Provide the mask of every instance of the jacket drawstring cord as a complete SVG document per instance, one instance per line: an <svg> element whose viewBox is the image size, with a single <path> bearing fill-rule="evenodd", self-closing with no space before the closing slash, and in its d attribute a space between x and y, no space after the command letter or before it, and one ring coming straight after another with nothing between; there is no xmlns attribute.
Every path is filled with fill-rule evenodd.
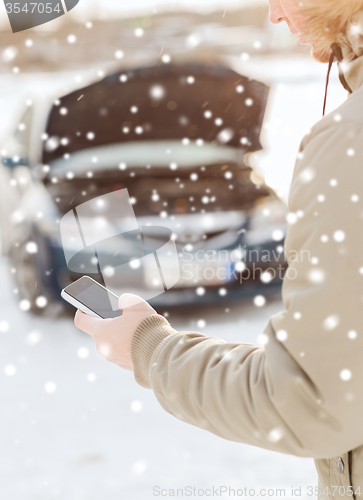
<svg viewBox="0 0 363 500"><path fill-rule="evenodd" d="M346 80L343 73L342 69L339 64L343 59L342 51L340 47L337 43L333 43L331 46L332 51L330 55L327 75L326 82L324 102L323 111L323 116L325 116L328 89L330 73L335 56L338 61L339 75L339 79L343 86L350 94L353 92Z"/></svg>

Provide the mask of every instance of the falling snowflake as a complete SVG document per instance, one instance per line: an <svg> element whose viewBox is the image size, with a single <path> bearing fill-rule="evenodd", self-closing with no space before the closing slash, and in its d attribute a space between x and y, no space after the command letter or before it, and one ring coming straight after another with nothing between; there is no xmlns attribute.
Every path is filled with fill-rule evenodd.
<svg viewBox="0 0 363 500"><path fill-rule="evenodd" d="M293 212L289 212L286 216L286 220L288 223L289 224L294 224L296 223L298 219L297 215Z"/></svg>
<svg viewBox="0 0 363 500"><path fill-rule="evenodd" d="M40 342L42 336L41 332L37 330L34 330L27 334L27 335L25 338L25 340L26 344L30 346L34 346Z"/></svg>
<svg viewBox="0 0 363 500"><path fill-rule="evenodd" d="M261 295L256 295L258 296L255 296L253 301L255 306L260 307L264 306L266 302L266 301L265 297Z"/></svg>
<svg viewBox="0 0 363 500"><path fill-rule="evenodd" d="M114 267L110 266L106 266L103 270L103 272L104 276L109 277L110 277L114 276L115 272L115 271Z"/></svg>
<svg viewBox="0 0 363 500"><path fill-rule="evenodd" d="M165 88L160 85L155 85L151 87L150 91L150 95L153 99L158 100L163 98L165 94Z"/></svg>
<svg viewBox="0 0 363 500"><path fill-rule="evenodd" d="M77 355L80 359L84 359L88 358L88 357L90 353L88 348L86 347L80 347L77 351Z"/></svg>
<svg viewBox="0 0 363 500"><path fill-rule="evenodd" d="M257 339L260 344L262 345L266 345L268 343L269 339L269 338L266 334L262 333L264 334L260 334Z"/></svg>
<svg viewBox="0 0 363 500"><path fill-rule="evenodd" d="M55 392L56 390L56 384L54 382L50 381L48 381L44 386L44 390L48 393L50 394Z"/></svg>
<svg viewBox="0 0 363 500"><path fill-rule="evenodd" d="M144 472L148 467L148 463L146 460L142 459L140 459L133 464L132 469L135 474L140 474Z"/></svg>
<svg viewBox="0 0 363 500"><path fill-rule="evenodd" d="M238 272L242 272L246 269L246 265L245 262L241 261L240 261L235 264L235 270Z"/></svg>
<svg viewBox="0 0 363 500"><path fill-rule="evenodd" d="M142 37L144 34L144 30L140 27L139 27L135 29L134 33L136 37Z"/></svg>
<svg viewBox="0 0 363 500"><path fill-rule="evenodd" d="M17 371L15 365L11 364L9 364L4 367L4 371L5 375L10 376L11 376L15 375L16 371Z"/></svg>
<svg viewBox="0 0 363 500"><path fill-rule="evenodd" d="M37 307L41 308L45 308L47 306L48 302L47 298L43 296L38 296L35 301Z"/></svg>
<svg viewBox="0 0 363 500"><path fill-rule="evenodd" d="M336 328L339 323L340 319L339 319L338 315L330 315L325 319L323 323L323 327L328 330L332 330L332 329Z"/></svg>
<svg viewBox="0 0 363 500"><path fill-rule="evenodd" d="M0 332L3 333L7 332L9 330L10 326L8 322L6 321L1 321L0 324Z"/></svg>
<svg viewBox="0 0 363 500"><path fill-rule="evenodd" d="M87 376L87 380L90 382L94 382L96 379L96 375L93 373L89 373Z"/></svg>
<svg viewBox="0 0 363 500"><path fill-rule="evenodd" d="M263 283L269 283L272 279L273 278L272 273L268 271L263 271L265 272L261 273L260 278Z"/></svg>
<svg viewBox="0 0 363 500"><path fill-rule="evenodd" d="M9 62L16 58L16 57L18 53L18 49L14 46L10 46L6 48L5 48L2 53L2 58L5 62Z"/></svg>
<svg viewBox="0 0 363 500"><path fill-rule="evenodd" d="M234 131L230 128L226 128L219 132L219 133L217 136L218 141L225 143L229 142L232 138L234 134Z"/></svg>
<svg viewBox="0 0 363 500"><path fill-rule="evenodd" d="M163 54L161 58L163 63L168 64L171 60L171 56L168 54Z"/></svg>
<svg viewBox="0 0 363 500"><path fill-rule="evenodd" d="M267 437L269 441L274 443L279 441L282 439L283 435L283 430L280 428L275 428L269 432Z"/></svg>
<svg viewBox="0 0 363 500"><path fill-rule="evenodd" d="M346 381L350 380L352 376L352 372L348 369L343 369L340 373L340 378L345 381Z"/></svg>
<svg viewBox="0 0 363 500"><path fill-rule="evenodd" d="M26 311L30 310L31 304L29 300L25 299L24 299L20 301L19 306L22 311Z"/></svg>
<svg viewBox="0 0 363 500"><path fill-rule="evenodd" d="M309 271L308 276L310 280L311 281L315 283L320 283L324 281L325 279L325 273L320 269L314 269Z"/></svg>
<svg viewBox="0 0 363 500"><path fill-rule="evenodd" d="M307 183L311 181L315 176L315 171L312 167L308 167L302 171L299 176L300 180L305 183Z"/></svg>
<svg viewBox="0 0 363 500"><path fill-rule="evenodd" d="M143 407L142 402L138 400L133 400L135 401L132 401L130 406L132 411L135 412L140 412Z"/></svg>
<svg viewBox="0 0 363 500"><path fill-rule="evenodd" d="M342 230L338 230L336 231L335 231L333 236L335 241L340 242L344 240L345 238L345 234Z"/></svg>
<svg viewBox="0 0 363 500"><path fill-rule="evenodd" d="M206 321L203 319L199 319L197 322L197 327L200 328L205 328L206 325Z"/></svg>
<svg viewBox="0 0 363 500"><path fill-rule="evenodd" d="M115 53L115 57L118 59L122 59L124 56L124 52L121 50L117 50Z"/></svg>
<svg viewBox="0 0 363 500"><path fill-rule="evenodd" d="M196 294L200 296L201 296L205 294L205 288L203 287L200 287L196 288Z"/></svg>
<svg viewBox="0 0 363 500"><path fill-rule="evenodd" d="M28 242L25 246L25 250L29 253L37 253L38 249L38 248L37 244L33 241L28 241Z"/></svg>
<svg viewBox="0 0 363 500"><path fill-rule="evenodd" d="M272 238L274 241L278 241L282 240L284 236L284 232L282 230L278 229L277 229L272 232Z"/></svg>
<svg viewBox="0 0 363 500"><path fill-rule="evenodd" d="M100 343L99 346L99 354L104 357L107 357L111 352L111 348L109 344L105 343Z"/></svg>
<svg viewBox="0 0 363 500"><path fill-rule="evenodd" d="M276 332L276 336L278 340L282 342L285 341L288 337L288 333L284 330L279 330Z"/></svg>
<svg viewBox="0 0 363 500"><path fill-rule="evenodd" d="M136 269L140 268L141 264L141 261L138 259L133 259L129 262L129 266L133 269L135 270Z"/></svg>
<svg viewBox="0 0 363 500"><path fill-rule="evenodd" d="M351 339L356 339L357 337L357 332L354 330L352 330L348 332L348 338Z"/></svg>

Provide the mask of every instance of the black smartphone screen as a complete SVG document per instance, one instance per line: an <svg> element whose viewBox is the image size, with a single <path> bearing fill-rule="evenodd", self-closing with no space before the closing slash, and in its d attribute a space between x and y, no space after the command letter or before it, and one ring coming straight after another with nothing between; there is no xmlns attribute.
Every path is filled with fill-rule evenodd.
<svg viewBox="0 0 363 500"><path fill-rule="evenodd" d="M114 318L122 315L122 313L118 306L118 297L88 277L83 277L72 284L68 286L65 290L67 293L103 318Z"/></svg>

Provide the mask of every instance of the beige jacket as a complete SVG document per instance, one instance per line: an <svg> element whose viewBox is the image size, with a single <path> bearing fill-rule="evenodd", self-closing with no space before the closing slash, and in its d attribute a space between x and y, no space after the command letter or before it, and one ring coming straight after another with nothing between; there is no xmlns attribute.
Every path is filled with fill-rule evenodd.
<svg viewBox="0 0 363 500"><path fill-rule="evenodd" d="M158 401L165 410L181 420L209 431L226 439L298 456L314 458L319 477L320 499L352 498L352 492L363 493L363 37L353 34L339 39L344 56L343 67L346 79L353 92L339 108L319 121L303 139L295 166L289 197L289 220L285 246L289 267L283 282L282 295L285 310L272 316L264 331L266 342L262 347L239 342L227 342L195 332L176 332L161 315L152 315L141 322L132 339L131 354L135 379L142 386L153 390ZM298 257L289 259L296 250Z"/></svg>

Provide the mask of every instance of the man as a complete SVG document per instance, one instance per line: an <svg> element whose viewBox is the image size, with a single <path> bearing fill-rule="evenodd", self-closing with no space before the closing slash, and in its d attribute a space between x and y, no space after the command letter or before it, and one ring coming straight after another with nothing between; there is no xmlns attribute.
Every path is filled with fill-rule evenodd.
<svg viewBox="0 0 363 500"><path fill-rule="evenodd" d="M301 143L289 195L289 221L285 244L286 257L295 253L298 257L288 261L290 272L283 278L282 297L286 310L272 316L264 331L265 342L262 347L236 342L227 342L195 332L178 332L146 302L134 295L125 294L120 297L120 306L125 312L120 318L102 320L76 312L75 325L96 339L98 353L125 369L133 370L136 381L144 387L152 389L163 408L177 418L227 439L302 457L313 457L319 473L319 499L358 498L363 492L363 363L363 20L363 0L270 0L270 19L272 23L286 22L293 33L299 33L301 43L312 45L312 57L320 63L338 58L342 84L351 92L345 103L313 126Z"/></svg>

